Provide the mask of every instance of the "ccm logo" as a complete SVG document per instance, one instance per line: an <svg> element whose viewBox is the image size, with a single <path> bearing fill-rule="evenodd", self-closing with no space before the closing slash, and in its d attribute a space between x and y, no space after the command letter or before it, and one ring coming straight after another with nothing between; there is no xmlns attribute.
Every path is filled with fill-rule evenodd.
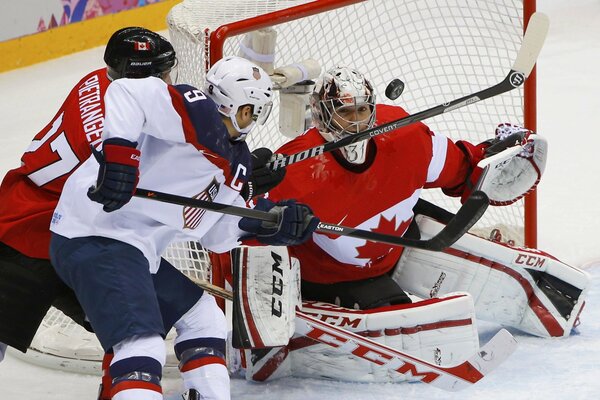
<svg viewBox="0 0 600 400"><path fill-rule="evenodd" d="M271 313L272 315L280 318L282 315L282 305L283 287L284 289L283 280L283 271L281 267L280 267L282 259L277 253L271 252L272 257L274 262L272 265L272 285L271 308Z"/></svg>
<svg viewBox="0 0 600 400"><path fill-rule="evenodd" d="M519 253L519 254L515 260L515 264L519 264L526 265L532 267L541 268L544 264L546 260L546 259L535 255Z"/></svg>
<svg viewBox="0 0 600 400"><path fill-rule="evenodd" d="M316 314L312 314L319 318L321 321L329 323L339 327L350 327L357 328L360 326L361 320L360 318L351 319L346 316L327 315L321 314L322 315Z"/></svg>

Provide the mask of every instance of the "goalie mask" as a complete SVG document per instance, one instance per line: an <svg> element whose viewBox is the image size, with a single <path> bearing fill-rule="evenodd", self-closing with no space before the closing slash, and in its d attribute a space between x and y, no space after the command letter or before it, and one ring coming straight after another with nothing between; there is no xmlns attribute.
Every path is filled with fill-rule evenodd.
<svg viewBox="0 0 600 400"><path fill-rule="evenodd" d="M232 56L223 58L213 65L207 73L204 92L216 103L220 113L230 118L236 130L242 134L235 140L243 140L256 124L261 125L265 123L271 113L273 96L271 79L263 69L243 58ZM236 116L239 109L246 105L252 106L252 123L243 129L239 126Z"/></svg>
<svg viewBox="0 0 600 400"><path fill-rule="evenodd" d="M371 83L359 72L351 68L338 66L328 71L317 81L310 100L312 112L313 122L323 137L329 142L372 128L375 123L375 95ZM339 150L348 162L361 165L366 159L367 139L344 147Z"/></svg>
<svg viewBox="0 0 600 400"><path fill-rule="evenodd" d="M104 55L104 60L107 66L109 78L112 80L122 78L144 78L150 76L162 78L176 66L176 56L172 45L161 35L141 27L127 27L117 31L112 35L107 44Z"/></svg>

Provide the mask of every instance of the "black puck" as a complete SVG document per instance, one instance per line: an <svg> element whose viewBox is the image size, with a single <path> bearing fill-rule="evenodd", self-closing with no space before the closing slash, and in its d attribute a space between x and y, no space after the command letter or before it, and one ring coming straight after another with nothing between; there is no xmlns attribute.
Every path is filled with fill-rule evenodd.
<svg viewBox="0 0 600 400"><path fill-rule="evenodd" d="M403 92L405 85L400 79L396 78L391 81L390 81L385 90L385 94L388 99L392 100L396 100Z"/></svg>

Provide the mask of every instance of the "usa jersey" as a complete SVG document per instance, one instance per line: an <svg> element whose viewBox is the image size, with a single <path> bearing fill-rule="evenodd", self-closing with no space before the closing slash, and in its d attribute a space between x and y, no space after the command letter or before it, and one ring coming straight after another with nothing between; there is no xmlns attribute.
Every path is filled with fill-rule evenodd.
<svg viewBox="0 0 600 400"><path fill-rule="evenodd" d="M403 235L413 218L413 209L423 188L436 187L452 189L464 183L470 167L469 159L455 144L443 135L435 134L423 123L415 123L383 135L372 137L367 147L367 161L362 165L348 164L337 152L331 152L290 165L283 182L269 192L268 196L273 200L292 198L309 205L321 221L397 236ZM401 247L333 234L314 233L311 240L291 248L292 254L300 260L303 279L313 282L328 283L365 279L383 274L393 268L402 251ZM277 152L290 155L323 144L324 140L316 128L311 128L306 133L281 147ZM399 107L377 105L377 126L404 117L408 114Z"/></svg>
<svg viewBox="0 0 600 400"><path fill-rule="evenodd" d="M91 155L90 146L100 144L104 120L104 94L110 82L107 77L106 67L90 73L79 81L74 87L50 123L37 134L21 158L21 166L8 172L4 178L0 187L0 241L30 257L48 259L48 252L50 235L49 228L51 217L67 177L84 161Z"/></svg>
<svg viewBox="0 0 600 400"><path fill-rule="evenodd" d="M151 77L143 79L119 79L111 84L105 96L106 115L103 140L116 137L139 143L137 147L141 153L139 169L140 173L138 187L232 205L246 206L239 193L250 172L250 153L245 142L232 142L214 102L197 89L187 85L170 86L157 78ZM170 242L177 240L198 240L204 248L217 252L224 252L238 245L238 239L244 232L238 228L239 217L135 197L119 210L109 213L103 212L101 204L91 201L87 196L88 189L96 184L99 165L93 156L76 170L67 181L51 222L51 231L69 238L91 236L102 236L128 243L140 250L149 261L151 273L158 269L160 257Z"/></svg>

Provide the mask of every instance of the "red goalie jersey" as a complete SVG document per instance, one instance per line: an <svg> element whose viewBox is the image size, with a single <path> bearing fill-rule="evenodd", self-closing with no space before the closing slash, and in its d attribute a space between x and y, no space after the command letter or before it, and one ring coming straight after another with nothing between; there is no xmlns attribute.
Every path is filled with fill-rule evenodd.
<svg viewBox="0 0 600 400"><path fill-rule="evenodd" d="M368 144L366 163L359 165L351 164L335 151L288 166L284 181L267 194L273 200L293 198L310 206L321 221L388 234L400 236L405 232L413 218L413 209L423 188L442 187L447 194L460 195L473 165L483 157L483 150L466 142L454 143L443 135L434 134L423 123L415 123L392 132L372 138ZM312 239L302 245L291 248L292 255L300 260L303 279L311 282L326 283L359 280L381 275L392 269L402 252L402 248L351 237L314 233ZM306 133L281 147L277 152L290 155L322 144L326 142L316 128L311 128ZM409 115L402 108L377 104L377 126Z"/></svg>
<svg viewBox="0 0 600 400"><path fill-rule="evenodd" d="M8 172L2 182L0 189L0 241L30 257L48 259L48 251L50 235L49 227L52 214L57 203L65 181L76 168L91 155L90 145L100 144L104 118L104 94L110 82L107 77L106 68L89 73L71 91L52 121L37 134L21 158L21 166Z"/></svg>

